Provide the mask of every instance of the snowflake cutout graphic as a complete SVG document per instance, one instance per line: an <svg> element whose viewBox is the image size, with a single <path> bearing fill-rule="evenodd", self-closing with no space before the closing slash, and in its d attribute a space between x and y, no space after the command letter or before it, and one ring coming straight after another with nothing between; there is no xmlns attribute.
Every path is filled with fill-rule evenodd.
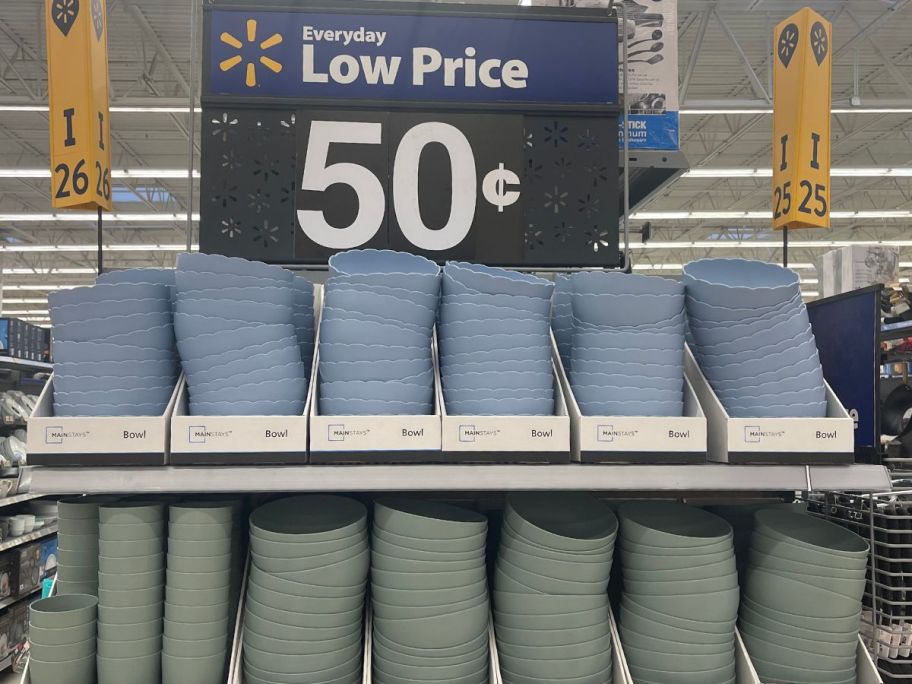
<svg viewBox="0 0 912 684"><path fill-rule="evenodd" d="M530 148L534 148L534 133L531 131L526 131L524 135L524 143L525 147Z"/></svg>
<svg viewBox="0 0 912 684"><path fill-rule="evenodd" d="M524 241L526 246L530 251L534 251L535 249L544 247L544 241L543 239L544 231L536 229L535 225L530 223L528 229L524 235Z"/></svg>
<svg viewBox="0 0 912 684"><path fill-rule="evenodd" d="M574 231L574 227L565 221L561 221L560 223L555 225L553 229L554 233L554 239L565 245L570 239Z"/></svg>
<svg viewBox="0 0 912 684"><path fill-rule="evenodd" d="M230 184L229 180L225 179L215 193L211 194L210 201L223 209L228 209L230 205L237 203L238 199L237 191L239 186L235 184Z"/></svg>
<svg viewBox="0 0 912 684"><path fill-rule="evenodd" d="M248 207L258 214L266 213L271 206L271 197L270 193L264 192L259 187L256 191L247 195L248 201Z"/></svg>
<svg viewBox="0 0 912 684"><path fill-rule="evenodd" d="M275 225L270 225L269 219L265 219L262 224L254 226L253 233L254 231L253 242L256 243L262 243L263 247L268 247L272 243L278 243L278 236L275 234L279 231L279 227Z"/></svg>
<svg viewBox="0 0 912 684"><path fill-rule="evenodd" d="M233 239L241 235L243 231L241 223L237 220L233 218L221 220L221 233L229 239Z"/></svg>
<svg viewBox="0 0 912 684"><path fill-rule="evenodd" d="M567 175L571 170L573 166L572 162L565 157L562 157L553 163L556 171L560 176L562 178L566 178Z"/></svg>
<svg viewBox="0 0 912 684"><path fill-rule="evenodd" d="M591 229L584 232L585 242L586 247L597 253L603 248L609 247L610 244L608 240L610 236L608 230L602 229L595 225Z"/></svg>
<svg viewBox="0 0 912 684"><path fill-rule="evenodd" d="M544 208L552 208L554 213L558 214L562 208L567 207L567 198L569 193L565 191L563 193L556 185L551 193L546 190Z"/></svg>
<svg viewBox="0 0 912 684"><path fill-rule="evenodd" d="M590 130L588 127L583 133L579 134L577 147L587 152L591 152L599 148L599 143L598 136Z"/></svg>
<svg viewBox="0 0 912 684"><path fill-rule="evenodd" d="M591 195L589 192L585 196L577 200L578 205L578 212L585 215L588 219L593 215L599 212L600 199Z"/></svg>
<svg viewBox="0 0 912 684"><path fill-rule="evenodd" d="M211 122L214 126L211 135L214 137L220 137L222 142L226 143L236 135L237 131L236 127L239 123L237 118L229 118L228 113L224 113L219 117L212 119Z"/></svg>
<svg viewBox="0 0 912 684"><path fill-rule="evenodd" d="M524 176L526 180L538 180L542 178L541 172L543 169L543 164L538 164L531 158L527 160Z"/></svg>
<svg viewBox="0 0 912 684"><path fill-rule="evenodd" d="M586 168L586 172L593 180L593 187L595 188L599 187L600 183L608 181L608 167L601 164L592 164Z"/></svg>
<svg viewBox="0 0 912 684"><path fill-rule="evenodd" d="M262 180L264 183L268 183L271 179L280 177L280 161L267 155L259 159L254 160L255 167L252 173L256 177Z"/></svg>
<svg viewBox="0 0 912 684"><path fill-rule="evenodd" d="M544 142L549 143L553 142L555 148L559 147L560 144L569 142L566 136L569 130L567 126L560 124L557 120L552 123L554 124L546 125L544 129L545 133Z"/></svg>
<svg viewBox="0 0 912 684"><path fill-rule="evenodd" d="M220 166L229 171L234 171L242 167L242 162L240 158L237 154L235 148L231 147L221 155Z"/></svg>

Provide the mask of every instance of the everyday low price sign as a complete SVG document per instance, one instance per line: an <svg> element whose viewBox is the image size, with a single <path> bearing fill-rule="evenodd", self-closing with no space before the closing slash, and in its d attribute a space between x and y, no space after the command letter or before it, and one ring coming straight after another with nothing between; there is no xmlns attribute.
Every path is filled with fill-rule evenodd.
<svg viewBox="0 0 912 684"><path fill-rule="evenodd" d="M775 28L776 52L774 67L773 178L773 228L778 229L787 228L830 227L830 134L831 86L831 42L832 26L827 20L809 8L804 8L781 23Z"/></svg>
<svg viewBox="0 0 912 684"><path fill-rule="evenodd" d="M384 2L373 12L360 7L347 12L345 3L338 3L334 11L300 10L295 12L217 9L207 13L209 46L207 94L214 95L287 99L341 99L383 101L608 105L617 103L617 23L606 21L554 21L503 15L471 16L468 11L444 16L391 8Z"/></svg>

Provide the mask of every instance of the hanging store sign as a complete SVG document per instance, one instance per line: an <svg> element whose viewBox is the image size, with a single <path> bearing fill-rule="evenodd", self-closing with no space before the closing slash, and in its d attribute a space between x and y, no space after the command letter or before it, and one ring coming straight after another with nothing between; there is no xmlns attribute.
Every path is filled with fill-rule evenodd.
<svg viewBox="0 0 912 684"><path fill-rule="evenodd" d="M51 203L54 208L85 209L112 209L107 32L105 0L45 0L45 17L47 44L51 169Z"/></svg>
<svg viewBox="0 0 912 684"><path fill-rule="evenodd" d="M830 227L830 174L831 152L830 122L832 71L832 26L827 20L809 8L804 8L775 27L773 153L773 225L774 229L820 227Z"/></svg>
<svg viewBox="0 0 912 684"><path fill-rule="evenodd" d="M604 12L475 6L337 2L327 6L249 8L231 0L217 0L206 7L200 249L280 263L323 263L336 251L361 247L389 248L419 253L438 260L457 258L506 265L614 265L618 264L617 73L617 23Z"/></svg>
<svg viewBox="0 0 912 684"><path fill-rule="evenodd" d="M617 102L617 24L613 22L558 21L529 18L520 20L515 12L429 12L381 7L366 9L339 3L333 11L214 10L207 13L207 94L249 98L341 100L478 104L563 104L603 106Z"/></svg>

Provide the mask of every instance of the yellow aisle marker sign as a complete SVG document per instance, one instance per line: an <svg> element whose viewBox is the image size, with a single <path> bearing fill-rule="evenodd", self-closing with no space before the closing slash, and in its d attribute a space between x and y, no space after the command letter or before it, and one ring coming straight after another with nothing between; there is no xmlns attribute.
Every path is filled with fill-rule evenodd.
<svg viewBox="0 0 912 684"><path fill-rule="evenodd" d="M772 204L774 229L819 227L828 228L830 224L830 181L831 147L830 128L832 79L831 64L832 25L819 14L805 7L775 27L775 43L773 95L773 177Z"/></svg>
<svg viewBox="0 0 912 684"><path fill-rule="evenodd" d="M51 173L51 199L53 208L90 209L102 208L111 211L111 157L109 111L109 84L105 0L45 0L45 18L47 42Z"/></svg>

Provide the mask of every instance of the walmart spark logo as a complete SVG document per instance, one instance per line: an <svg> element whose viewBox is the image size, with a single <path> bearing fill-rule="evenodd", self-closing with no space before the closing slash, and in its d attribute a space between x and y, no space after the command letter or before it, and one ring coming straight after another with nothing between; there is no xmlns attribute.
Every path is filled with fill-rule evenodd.
<svg viewBox="0 0 912 684"><path fill-rule="evenodd" d="M257 86L256 62L247 60L246 65L246 71L245 82L246 86L251 88ZM257 23L256 19L248 19L246 23L246 38L248 46L256 44ZM257 61L274 73L282 72L283 64L264 55L260 55ZM221 71L227 72L245 61L243 56L239 54L224 60L219 64ZM241 40L226 31L220 35L220 41L238 50L242 50L244 45ZM278 33L276 33L259 43L259 49L265 51L281 43L284 38Z"/></svg>

